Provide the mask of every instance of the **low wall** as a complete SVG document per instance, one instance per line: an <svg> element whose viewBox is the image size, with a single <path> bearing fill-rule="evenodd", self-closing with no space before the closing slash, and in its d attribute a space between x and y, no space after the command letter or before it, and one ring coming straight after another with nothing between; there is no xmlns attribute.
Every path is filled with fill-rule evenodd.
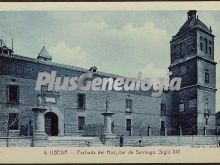
<svg viewBox="0 0 220 165"><path fill-rule="evenodd" d="M218 145L220 141L220 137L214 136L146 136L142 137L138 136L126 136L124 137L123 138L123 146L165 146L187 146L206 145L213 145L217 146ZM116 142L116 146L119 146L120 142L119 137L117 137Z"/></svg>
<svg viewBox="0 0 220 165"><path fill-rule="evenodd" d="M16 137L10 137L8 138L4 137L0 137L0 147L7 147L7 142L8 144L8 146L11 147L30 147L31 145L31 140L30 138Z"/></svg>
<svg viewBox="0 0 220 165"><path fill-rule="evenodd" d="M20 135L20 130L9 130L9 137L19 137ZM0 135L0 137L6 137L7 136L7 132L5 130L1 130Z"/></svg>

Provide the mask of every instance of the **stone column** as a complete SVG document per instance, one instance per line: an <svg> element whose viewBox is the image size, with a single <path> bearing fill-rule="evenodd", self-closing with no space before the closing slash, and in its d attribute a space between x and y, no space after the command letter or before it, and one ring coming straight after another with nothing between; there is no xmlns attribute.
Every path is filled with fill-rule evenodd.
<svg viewBox="0 0 220 165"><path fill-rule="evenodd" d="M102 142L106 145L113 146L115 145L115 138L116 140L115 134L114 136L111 129L112 127L111 128L112 122L112 116L115 114L112 112L110 112L109 108L109 104L110 104L108 100L106 102L106 111L103 113L102 114L104 117L104 131L101 137Z"/></svg>
<svg viewBox="0 0 220 165"><path fill-rule="evenodd" d="M109 112L105 113L107 112L101 114L104 116L104 134L112 134L111 125L111 120L112 116L114 113Z"/></svg>
<svg viewBox="0 0 220 165"><path fill-rule="evenodd" d="M37 108L33 108L32 110L36 115L36 121L35 125L34 138L37 139L47 139L47 134L45 132L45 121L44 112L47 110L42 107L35 107Z"/></svg>
<svg viewBox="0 0 220 165"><path fill-rule="evenodd" d="M45 118L44 113L47 109L42 106L42 97L43 96L39 95L37 97L37 106L31 110L35 113L36 117L35 128L33 135L33 146L41 147L42 146L46 146L48 138L47 134L45 132Z"/></svg>

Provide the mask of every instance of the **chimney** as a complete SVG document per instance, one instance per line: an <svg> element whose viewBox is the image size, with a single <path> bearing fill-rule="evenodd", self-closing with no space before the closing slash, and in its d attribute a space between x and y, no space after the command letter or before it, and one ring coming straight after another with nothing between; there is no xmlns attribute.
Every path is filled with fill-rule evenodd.
<svg viewBox="0 0 220 165"><path fill-rule="evenodd" d="M188 18L188 19L195 18L196 18L196 15L197 11L195 10L190 10L187 12Z"/></svg>

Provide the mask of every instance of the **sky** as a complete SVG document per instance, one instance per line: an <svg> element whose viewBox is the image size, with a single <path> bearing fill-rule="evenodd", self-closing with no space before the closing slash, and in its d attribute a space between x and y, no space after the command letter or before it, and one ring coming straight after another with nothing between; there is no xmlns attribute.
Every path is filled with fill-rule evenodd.
<svg viewBox="0 0 220 165"><path fill-rule="evenodd" d="M172 37L177 33L179 29L187 19L187 11L180 11L47 11L43 11L17 12L13 11L7 12L0 12L0 36L10 48L12 35L14 39L14 50L16 54L36 58L44 44L52 56L54 62L87 68L95 65L100 71L117 74L130 77L136 77L138 72L143 72L144 76L151 77L164 77L168 71L168 67L170 64L170 47L169 43ZM213 33L215 36L215 61L220 64L220 45L220 30L220 11L198 11L199 19L208 26L212 26ZM217 90L216 103L216 110L220 112L220 92ZM220 89L220 75L218 71L220 67L218 63L217 68L217 88Z"/></svg>

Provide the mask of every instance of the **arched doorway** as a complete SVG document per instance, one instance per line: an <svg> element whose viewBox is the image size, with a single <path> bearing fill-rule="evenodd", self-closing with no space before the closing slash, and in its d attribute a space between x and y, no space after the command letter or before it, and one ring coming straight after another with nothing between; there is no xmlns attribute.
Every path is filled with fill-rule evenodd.
<svg viewBox="0 0 220 165"><path fill-rule="evenodd" d="M49 112L45 114L45 131L48 135L49 136L58 136L58 118L56 114L52 112Z"/></svg>

